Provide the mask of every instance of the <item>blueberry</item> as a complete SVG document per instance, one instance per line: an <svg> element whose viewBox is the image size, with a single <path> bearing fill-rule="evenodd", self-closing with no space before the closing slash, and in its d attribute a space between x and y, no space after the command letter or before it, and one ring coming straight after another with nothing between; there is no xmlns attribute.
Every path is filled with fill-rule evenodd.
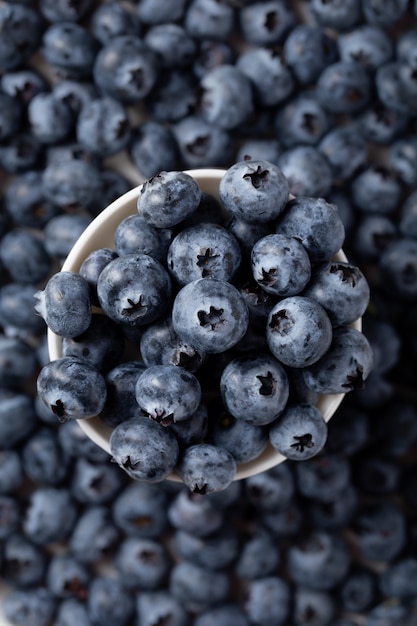
<svg viewBox="0 0 417 626"><path fill-rule="evenodd" d="M271 355L266 353L253 356L245 356L236 358L229 362L221 374L220 389L223 400L227 409L236 419L245 421L251 424L259 426L271 423L285 408L289 394L289 384L286 372L280 363Z"/></svg>
<svg viewBox="0 0 417 626"><path fill-rule="evenodd" d="M102 182L98 168L93 164L83 162L75 158L69 159L68 155L63 161L57 160L47 164L42 173L42 190L46 198L65 210L71 210L83 208L88 208L96 202L97 198L100 194L102 189ZM77 215L73 216L79 219L85 219L83 215ZM70 225L77 221L75 220L69 220ZM66 222L66 230L70 227ZM71 240L75 240L72 235ZM69 215L68 218L73 217Z"/></svg>
<svg viewBox="0 0 417 626"><path fill-rule="evenodd" d="M128 483L120 493L115 498L111 506L111 510L112 518L117 528L124 532L126 536L142 537L147 538L158 538L164 533L168 526L168 508L170 504L166 492L160 488L160 484L133 481ZM86 523L86 531L90 528Z"/></svg>
<svg viewBox="0 0 417 626"><path fill-rule="evenodd" d="M338 456L335 452L331 453L326 450L320 454L302 463L296 464L295 469L298 488L299 492L312 501L324 503L333 501L343 493L349 487L351 476L350 468L348 460L344 457Z"/></svg>
<svg viewBox="0 0 417 626"><path fill-rule="evenodd" d="M159 0L140 0L136 5L136 11L141 22L148 24L166 23L175 22L182 19L185 13L187 1L185 0L174 0L167 5L161 5Z"/></svg>
<svg viewBox="0 0 417 626"><path fill-rule="evenodd" d="M137 380L140 375L147 368L143 361L136 360L123 363L118 363L106 373L105 378L107 394L104 406L99 416L107 425L114 426L132 417L140 415L141 411L136 401L135 389Z"/></svg>
<svg viewBox="0 0 417 626"><path fill-rule="evenodd" d="M332 531L343 528L350 524L357 510L359 498L358 491L351 483L343 489L343 498L340 493L335 495L334 499L324 501L312 500L308 509L308 515L313 521L316 528L327 531Z"/></svg>
<svg viewBox="0 0 417 626"><path fill-rule="evenodd" d="M178 153L177 145L171 128L162 123L155 120L149 120L140 124L134 129L131 141L128 147L133 162L146 179L155 176L161 171L169 171L174 169L177 163Z"/></svg>
<svg viewBox="0 0 417 626"><path fill-rule="evenodd" d="M110 621L114 626L127 626L134 613L134 600L131 594L123 585L120 579L107 575L102 574L94 578L89 587L89 591L87 601L88 614L92 623L97 624L105 623Z"/></svg>
<svg viewBox="0 0 417 626"><path fill-rule="evenodd" d="M214 126L199 116L195 115L188 115L179 120L174 124L172 129L178 146L180 156L185 166L190 168L211 167L209 166L217 167L228 164L232 154L233 147L230 132L222 128Z"/></svg>
<svg viewBox="0 0 417 626"><path fill-rule="evenodd" d="M317 147L309 145L298 145L284 151L280 156L278 160L278 164L287 180L289 185L289 190L291 194L298 196L326 197L330 191L332 180L332 175L331 168L327 160Z"/></svg>
<svg viewBox="0 0 417 626"><path fill-rule="evenodd" d="M42 319L34 312L33 303L34 294L39 290L33 285L26 285L15 282L11 282L0 287L0 322L7 334L17 335L23 339L33 336L41 336L45 327Z"/></svg>
<svg viewBox="0 0 417 626"><path fill-rule="evenodd" d="M330 623L331 618L336 614L336 604L331 594L324 591L314 590L299 586L295 589L294 596L294 620L296 624L302 625L308 620L312 626L323 626Z"/></svg>
<svg viewBox="0 0 417 626"><path fill-rule="evenodd" d="M360 115L358 120L360 129L363 134L364 139L370 142L381 145L390 144L392 140L396 138L404 129L407 124L408 120L405 114L384 106L381 102L376 101L366 108Z"/></svg>
<svg viewBox="0 0 417 626"><path fill-rule="evenodd" d="M160 123L169 123L173 124L186 118L191 112L195 110L197 103L197 94L195 86L195 81L189 69L174 68L174 69L165 68L161 70L158 81L147 98L147 108L152 119Z"/></svg>
<svg viewBox="0 0 417 626"><path fill-rule="evenodd" d="M271 427L269 433L269 438L273 447L285 457L292 460L304 460L310 458L318 453L324 447L327 437L327 426L320 411L313 405L307 404L300 404L287 407Z"/></svg>
<svg viewBox="0 0 417 626"><path fill-rule="evenodd" d="M9 449L26 439L36 427L37 420L32 397L27 393L20 391L0 390L0 433L1 449Z"/></svg>
<svg viewBox="0 0 417 626"><path fill-rule="evenodd" d="M263 160L250 160L236 163L228 169L220 181L219 190L220 198L226 209L233 215L249 222L268 222L278 217L283 210L288 200L289 190L288 182L278 166Z"/></svg>
<svg viewBox="0 0 417 626"><path fill-rule="evenodd" d="M168 228L177 224L195 211L201 199L201 190L196 180L190 175L185 172L169 171L162 171L154 177L144 182L137 204L139 215L150 225L160 228Z"/></svg>
<svg viewBox="0 0 417 626"><path fill-rule="evenodd" d="M398 229L391 216L376 213L374 214L365 214L359 218L356 228L356 239L353 245L356 255L362 261L377 261L387 247L399 239Z"/></svg>
<svg viewBox="0 0 417 626"><path fill-rule="evenodd" d="M49 543L56 541L62 541L68 537L75 523L77 514L75 503L68 489L64 487L54 487L40 486L30 494L23 521L23 528L25 535L37 545L44 546Z"/></svg>
<svg viewBox="0 0 417 626"><path fill-rule="evenodd" d="M69 537L68 541L69 553L73 555L80 563L87 564L92 564L101 560L111 554L118 541L120 533L112 519L111 514L107 505L89 505L79 516Z"/></svg>
<svg viewBox="0 0 417 626"><path fill-rule="evenodd" d="M193 38L198 40L205 39L210 39L226 41L231 34L235 25L235 8L227 3L219 3L214 0L192 0L188 5L185 11L184 18L184 23L187 33Z"/></svg>
<svg viewBox="0 0 417 626"><path fill-rule="evenodd" d="M400 33L396 42L396 56L399 61L403 61L410 66L415 68L417 66L416 47L415 49L416 37L416 32L415 28L407 31Z"/></svg>
<svg viewBox="0 0 417 626"><path fill-rule="evenodd" d="M90 578L90 573L88 569L76 560L73 556L64 554L65 555L54 555L48 565L46 576L46 580L47 588L53 593L55 597L63 599L73 597L82 600L87 596L87 591Z"/></svg>
<svg viewBox="0 0 417 626"><path fill-rule="evenodd" d="M204 611L200 612L195 621L195 626L250 626L247 618L240 606L232 602L228 602L216 607L210 608Z"/></svg>
<svg viewBox="0 0 417 626"><path fill-rule="evenodd" d="M61 446L64 451L65 455L75 458L81 457L94 462L100 463L108 460L108 453L93 442L80 427L76 420L71 420L61 424L58 430L58 439ZM54 420L56 426L56 416L51 410L50 413ZM39 402L43 402L38 395Z"/></svg>
<svg viewBox="0 0 417 626"><path fill-rule="evenodd" d="M85 27L75 22L63 20L52 23L46 30L43 35L43 41L42 52L45 58L53 68L61 72L67 77L79 79L87 77L91 74L96 56L98 51L98 43Z"/></svg>
<svg viewBox="0 0 417 626"><path fill-rule="evenodd" d="M196 372L205 360L205 354L190 344L184 341L178 336L173 327L171 318L169 317L161 321L148 325L141 336L140 343L140 350L141 356L146 366L157 365L170 365L179 366L191 372Z"/></svg>
<svg viewBox="0 0 417 626"><path fill-rule="evenodd" d="M115 566L122 582L126 588L136 591L145 590L157 590L163 586L168 574L171 564L169 555L164 545L158 541L148 538L128 537L121 542L115 555Z"/></svg>
<svg viewBox="0 0 417 626"><path fill-rule="evenodd" d="M415 576L417 569L417 560L413 556L408 557L399 558L396 562L389 565L388 569L381 574L379 581L379 586L384 596L389 597L406 598L414 596L415 592L414 586Z"/></svg>
<svg viewBox="0 0 417 626"><path fill-rule="evenodd" d="M301 292L310 280L311 272L311 265L307 251L297 238L276 233L267 235L259 239L252 248L251 257L251 267L254 279L267 292L277 297L283 297L295 295Z"/></svg>
<svg viewBox="0 0 417 626"><path fill-rule="evenodd" d="M99 303L97 293L97 284L98 278L101 272L108 263L118 257L118 255L116 251L110 248L100 248L89 253L81 264L79 271L80 276L88 283L91 304L99 306Z"/></svg>
<svg viewBox="0 0 417 626"><path fill-rule="evenodd" d="M74 598L69 598L61 601L57 610L55 617L55 626L71 626L74 619L78 626L91 626L91 622L88 615L87 609L84 602Z"/></svg>
<svg viewBox="0 0 417 626"><path fill-rule="evenodd" d="M23 467L27 476L32 480L38 483L48 485L57 485L65 480L68 475L69 460L59 442L55 431L45 426L46 427L40 428L28 439L23 448L21 456Z"/></svg>
<svg viewBox="0 0 417 626"><path fill-rule="evenodd" d="M91 417L100 413L104 405L106 397L106 389L104 377L98 370L84 359L68 356L52 361L42 368L37 380L37 391L46 405L50 408L60 421L64 421L68 419L81 419Z"/></svg>
<svg viewBox="0 0 417 626"><path fill-rule="evenodd" d="M313 83L319 76L326 66L335 61L337 57L337 47L335 42L327 33L324 28L318 25L301 23L296 25L288 34L284 42L283 47L284 57L287 64L299 82L303 85Z"/></svg>
<svg viewBox="0 0 417 626"><path fill-rule="evenodd" d="M286 509L290 504L294 497L296 488L294 480L294 476L290 464L283 463L275 466L268 470L249 476L245 482L244 494L249 504L259 510L260 512L275 511L281 508Z"/></svg>
<svg viewBox="0 0 417 626"><path fill-rule="evenodd" d="M113 38L122 35L132 35L137 36L141 34L142 29L141 22L133 10L129 10L124 6L117 2L113 1L105 4L99 4L94 10L91 16L90 29L95 38L104 45Z"/></svg>
<svg viewBox="0 0 417 626"><path fill-rule="evenodd" d="M163 589L153 591L143 591L137 596L136 603L136 611L139 622L144 626L152 626L163 620L169 620L171 626L186 626L188 622L188 618L187 613L180 602L167 590Z"/></svg>
<svg viewBox="0 0 417 626"><path fill-rule="evenodd" d="M29 127L32 134L43 144L53 144L65 140L69 135L72 130L73 124L72 112L66 102L57 98L53 93L39 93L32 98L27 108L27 112Z"/></svg>
<svg viewBox="0 0 417 626"><path fill-rule="evenodd" d="M274 0L264 1L259 2L242 7L239 12L239 26L244 39L248 44L269 47L282 43L286 36L295 25L295 14L290 5L279 1Z"/></svg>
<svg viewBox="0 0 417 626"><path fill-rule="evenodd" d="M365 504L360 508L352 521L351 528L358 548L363 557L371 560L377 563L389 562L399 555L404 548L406 543L406 531L404 515L397 505L387 501L378 501Z"/></svg>
<svg viewBox="0 0 417 626"><path fill-rule="evenodd" d="M307 386L321 393L345 393L357 389L363 388L364 383L372 368L373 360L372 349L366 337L356 329L349 327L338 327L333 330L333 339L327 352L315 363L305 368L303 375Z"/></svg>
<svg viewBox="0 0 417 626"><path fill-rule="evenodd" d="M408 4L405 0L391 0L387 1L377 0L364 0L363 3L362 9L365 19L368 23L377 25L385 28L390 27L399 21L406 11Z"/></svg>
<svg viewBox="0 0 417 626"><path fill-rule="evenodd" d="M329 260L337 253L343 244L345 235L345 230L339 213L336 206L326 201L322 198L306 197L302 197L291 200L277 222L276 232L299 239L307 251L312 263Z"/></svg>
<svg viewBox="0 0 417 626"><path fill-rule="evenodd" d="M45 248L44 242L38 236L28 229L16 227L9 230L0 241L0 259L14 281L21 283L37 283L45 279L51 271L52 261Z"/></svg>
<svg viewBox="0 0 417 626"><path fill-rule="evenodd" d="M340 113L351 114L356 113L364 108L369 103L371 92L371 81L367 71L362 64L354 61L338 61L331 64L324 69L317 80L317 94L319 101L325 109L332 113Z"/></svg>
<svg viewBox="0 0 417 626"><path fill-rule="evenodd" d="M366 165L367 157L367 144L360 131L354 124L348 124L342 127L337 127L329 131L321 140L318 146L320 152L325 156L329 163L333 174L333 178L344 181L349 179L357 173L362 167Z"/></svg>
<svg viewBox="0 0 417 626"><path fill-rule="evenodd" d="M268 437L266 429L246 420L234 418L231 414L223 410L217 408L209 428L209 433L206 439L207 442L213 445L224 449L231 453L237 463L245 463L257 458L265 449L268 441Z"/></svg>
<svg viewBox="0 0 417 626"><path fill-rule="evenodd" d="M100 371L104 373L108 371L118 364L123 355L125 346L123 333L120 327L107 317L97 313L92 315L90 324L86 330L81 334L74 337L64 337L62 344L62 353L64 357L69 356L83 358Z"/></svg>
<svg viewBox="0 0 417 626"><path fill-rule="evenodd" d="M190 490L194 493L205 494L221 490L227 488L233 480L236 472L236 462L230 452L217 446L210 444L197 444L187 448L180 459L176 469L177 473Z"/></svg>
<svg viewBox="0 0 417 626"><path fill-rule="evenodd" d="M135 479L141 479L156 482L163 480L172 472L177 462L179 453L178 444L173 433L157 422L146 417L135 417L121 423L114 428L110 438L110 446L111 452L117 464L124 469L129 476Z"/></svg>
<svg viewBox="0 0 417 626"><path fill-rule="evenodd" d="M277 625L284 624L290 612L290 588L288 582L279 576L275 575L271 575L248 581L245 587L245 592L244 611L248 618L250 623L255 623L264 626L273 623Z"/></svg>
<svg viewBox="0 0 417 626"><path fill-rule="evenodd" d="M201 278L186 285L179 291L174 301L172 311L172 320L174 329L180 338L206 353L219 353L235 345L244 335L248 327L249 319L247 305L237 289L232 284L213 278Z"/></svg>
<svg viewBox="0 0 417 626"><path fill-rule="evenodd" d="M167 272L159 261L146 254L132 253L115 259L106 265L99 276L97 284L97 291L100 304L104 312L114 321L125 326L142 326L156 320L164 314L168 306L171 293L171 282Z"/></svg>
<svg viewBox="0 0 417 626"><path fill-rule="evenodd" d="M342 0L331 0L328 2L325 0L310 0L309 7L314 18L320 26L325 27L332 28L338 31L348 30L359 22L361 13L359 0L348 0L347 2Z"/></svg>
<svg viewBox="0 0 417 626"><path fill-rule="evenodd" d="M136 399L144 414L161 424L165 426L173 422L179 422L192 416L199 406L201 399L201 386L195 375L180 366L168 365L154 365L146 368L139 376L136 383Z"/></svg>
<svg viewBox="0 0 417 626"><path fill-rule="evenodd" d="M361 317L366 311L370 298L370 289L365 276L358 266L345 262L332 261L315 268L311 280L302 294L315 300L321 304L328 314L333 326L339 326L349 324Z"/></svg>
<svg viewBox="0 0 417 626"><path fill-rule="evenodd" d="M237 240L244 256L242 260L249 259L253 247L259 239L273 232L273 222L249 222L239 217L233 216L227 226L227 227Z"/></svg>
<svg viewBox="0 0 417 626"><path fill-rule="evenodd" d="M3 566L4 578L7 583L17 588L23 589L28 588L42 584L46 572L47 564L47 557L40 547L35 544L18 531L5 538L3 550Z"/></svg>
<svg viewBox="0 0 417 626"><path fill-rule="evenodd" d="M355 61L363 64L371 71L375 70L392 59L394 51L392 41L386 32L381 27L370 25L361 25L340 36L337 43L340 57L342 61Z"/></svg>
<svg viewBox="0 0 417 626"><path fill-rule="evenodd" d="M0 538L2 541L3 546L2 559L2 567L4 572L6 569L6 547L8 538L14 536L19 529L21 518L20 504L17 499L17 498L11 495L0 495ZM34 559L36 560L36 553ZM41 578L43 575L42 571Z"/></svg>
<svg viewBox="0 0 417 626"><path fill-rule="evenodd" d="M209 570L218 571L232 565L239 553L240 543L233 528L225 524L219 531L202 538L178 529L173 536L173 546L182 559L188 560Z"/></svg>
<svg viewBox="0 0 417 626"><path fill-rule="evenodd" d="M202 402L194 413L188 418L177 423L173 423L168 426L175 436L181 449L200 443L203 441L207 433L208 425L208 411L206 405Z"/></svg>
<svg viewBox="0 0 417 626"><path fill-rule="evenodd" d="M330 319L322 306L310 298L301 296L292 296L279 301L269 313L266 332L268 346L275 357L282 363L291 367L306 367L319 361L326 353L330 346L332 339L332 331Z"/></svg>
<svg viewBox="0 0 417 626"><path fill-rule="evenodd" d="M57 334L63 337L76 337L86 331L91 322L91 309L88 282L77 273L68 271L66 272L59 272L50 277L44 289L39 291L35 294L35 311L43 318L50 329Z"/></svg>
<svg viewBox="0 0 417 626"><path fill-rule="evenodd" d="M19 226L33 228L43 228L50 219L60 213L60 208L44 198L41 188L41 183L42 177L39 171L34 170L26 172L15 177L6 190L5 197L5 205L6 209L14 223Z"/></svg>
<svg viewBox="0 0 417 626"><path fill-rule="evenodd" d="M153 25L149 28L144 37L145 44L153 51L157 58L160 66L169 68L189 66L192 62L196 51L197 45L196 41L191 37L184 26L176 23L165 23Z"/></svg>
<svg viewBox="0 0 417 626"><path fill-rule="evenodd" d="M415 299L417 283L416 282L416 240L410 237L402 237L385 248L380 257L379 262L380 271L384 274L385 288L391 291L401 298L405 300L411 301Z"/></svg>
<svg viewBox="0 0 417 626"><path fill-rule="evenodd" d="M0 105L1 109L0 118L0 138L2 141L17 131L19 127L21 115L21 104L17 97L14 97L5 93L0 93Z"/></svg>
<svg viewBox="0 0 417 626"><path fill-rule="evenodd" d="M357 567L350 572L347 578L343 583L340 590L340 597L342 604L346 611L351 612L362 612L369 608L374 603L376 588L376 582L374 574L368 570L362 567Z"/></svg>
<svg viewBox="0 0 417 626"><path fill-rule="evenodd" d="M351 185L352 198L356 206L362 211L369 213L379 213L390 214L395 210L402 196L402 185L392 170L383 165L372 164L367 167L356 175L353 179Z"/></svg>
<svg viewBox="0 0 417 626"><path fill-rule="evenodd" d="M399 225L400 231L404 236L408 236L416 238L417 232L417 192L413 191L405 200L401 205L400 214L400 220Z"/></svg>
<svg viewBox="0 0 417 626"><path fill-rule="evenodd" d="M50 22L60 22L65 20L74 21L76 22L84 17L92 5L92 0L80 0L74 5L66 0L40 0L40 10L43 16Z"/></svg>
<svg viewBox="0 0 417 626"><path fill-rule="evenodd" d="M110 156L126 148L130 140L131 134L131 128L127 113L123 104L109 97L102 97L85 104L78 117L76 128L76 136L78 141L88 150L103 157Z"/></svg>
<svg viewBox="0 0 417 626"><path fill-rule="evenodd" d="M242 161L249 158L251 160L258 160L263 158L268 161L275 163L277 162L281 149L277 140L273 138L267 139L260 139L252 138L254 139L247 138L240 146L236 155L236 161Z"/></svg>
<svg viewBox="0 0 417 626"><path fill-rule="evenodd" d="M36 94L47 90L47 83L45 79L38 71L33 68L18 68L14 70L4 72L0 80L1 87L4 92L13 97L16 97L21 104L26 105L32 98Z"/></svg>
<svg viewBox="0 0 417 626"><path fill-rule="evenodd" d="M204 567L195 564L187 560L183 560L173 566L171 570L169 584L169 591L181 604L188 611L199 612L223 601L227 598L229 592L230 584L229 578L226 572L222 571L211 571Z"/></svg>
<svg viewBox="0 0 417 626"><path fill-rule="evenodd" d="M17 626L23 626L29 623L35 626L47 626L53 618L56 610L56 600L51 592L43 588L34 588L36 589L22 590L15 589L11 591L4 601L4 614L6 619Z"/></svg>
<svg viewBox="0 0 417 626"><path fill-rule="evenodd" d="M285 147L291 147L300 144L309 144L314 145L318 143L322 137L332 127L332 119L329 115L319 103L314 91L310 92L307 91L295 96L286 102L278 112L275 120L275 124L277 135L279 139Z"/></svg>
<svg viewBox="0 0 417 626"><path fill-rule="evenodd" d="M23 471L22 462L18 452L12 449L0 451L0 494L13 493L23 483Z"/></svg>
<svg viewBox="0 0 417 626"><path fill-rule="evenodd" d="M235 238L229 230L217 224L205 223L183 229L172 241L167 252L167 266L177 283L182 286L200 278L214 278L225 281L231 281L239 268L241 260L241 253L239 245Z"/></svg>
<svg viewBox="0 0 417 626"><path fill-rule="evenodd" d="M0 68L2 73L17 68L28 59L35 51L39 45L42 34L42 21L41 17L33 8L18 4L10 4L8 3L0 7L0 29L3 35L1 39L0 48Z"/></svg>
<svg viewBox="0 0 417 626"><path fill-rule="evenodd" d="M417 136L410 135L405 138L399 138L394 141L390 147L389 152L389 160L391 167L403 183L410 186L415 187L417 180L417 169L415 166L415 161L417 157Z"/></svg>
<svg viewBox="0 0 417 626"><path fill-rule="evenodd" d="M204 537L209 535L221 528L224 520L224 515L222 510L217 507L214 502L209 499L212 495L225 492L214 492L207 494L201 494L190 491L184 487L172 500L169 505L167 510L168 520L174 529L179 529L199 537Z"/></svg>
<svg viewBox="0 0 417 626"><path fill-rule="evenodd" d="M257 532L245 540L242 547L239 555L234 567L235 572L240 579L256 579L271 575L275 572L281 560L280 549L276 542L270 533L263 530L257 530Z"/></svg>
<svg viewBox="0 0 417 626"><path fill-rule="evenodd" d="M156 83L157 75L157 66L154 55L141 38L136 35L123 34L113 38L102 47L95 58L93 69L94 80L99 90L125 104L129 104L141 101L148 95Z"/></svg>

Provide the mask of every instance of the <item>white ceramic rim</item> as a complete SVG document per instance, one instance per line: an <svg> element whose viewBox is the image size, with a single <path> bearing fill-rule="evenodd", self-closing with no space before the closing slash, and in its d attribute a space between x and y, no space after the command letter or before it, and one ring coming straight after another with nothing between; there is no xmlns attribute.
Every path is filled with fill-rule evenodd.
<svg viewBox="0 0 417 626"><path fill-rule="evenodd" d="M103 246L102 241L102 229L107 227L113 234L117 225L123 218L136 213L137 200L143 185L138 185L114 201L95 218L77 240L62 266L61 271L79 271L82 262L90 252L101 247L114 247L112 240ZM238 465L235 480L240 480L267 470L284 461L286 457L282 457L269 443L266 450L257 458L249 462ZM109 440L112 428L107 425L98 417L87 419L77 420L84 433L99 446L111 455ZM198 181L202 189L208 193L218 196L218 189L219 183L226 170L215 168L185 170ZM341 404L345 394L320 395L317 405L327 423ZM47 334L49 356L51 361L62 357L62 338L48 329ZM167 479L179 482L183 482L174 471ZM348 260L341 249L335 258L340 261ZM354 322L352 326L361 331L362 327L361 318Z"/></svg>

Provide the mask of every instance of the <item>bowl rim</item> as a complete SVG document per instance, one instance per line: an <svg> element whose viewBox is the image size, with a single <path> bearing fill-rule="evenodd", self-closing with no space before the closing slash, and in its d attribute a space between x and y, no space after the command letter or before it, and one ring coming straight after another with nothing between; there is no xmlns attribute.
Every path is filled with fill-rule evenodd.
<svg viewBox="0 0 417 626"><path fill-rule="evenodd" d="M60 271L78 271L82 261L87 254L87 249L91 252L97 246L91 247L91 240L98 230L105 227L108 222L116 219L120 211L126 211L131 204L135 207L145 181L134 187L118 198L100 212L90 223L77 240L61 267ZM269 442L261 456L246 463L238 464L234 480L241 480L270 469L287 459L274 449ZM76 420L83 431L90 439L110 455L109 437L113 429L96 416L92 418ZM217 192L220 181L227 170L219 167L183 170L201 184L216 188L213 192ZM320 396L317 405L327 423L330 420L342 402L345 394L327 394ZM62 338L47 328L47 343L49 356L51 361L62 357ZM177 482L183 482L174 470L166 479ZM360 331L362 330L362 319L360 318L349 325ZM337 260L346 262L347 258L342 248L335 257ZM129 210L129 214L135 214L135 212Z"/></svg>

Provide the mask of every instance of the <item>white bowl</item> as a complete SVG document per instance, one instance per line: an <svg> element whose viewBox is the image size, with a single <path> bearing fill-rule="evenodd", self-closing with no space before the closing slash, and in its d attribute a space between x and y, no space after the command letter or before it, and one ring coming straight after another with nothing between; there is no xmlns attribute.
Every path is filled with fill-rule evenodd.
<svg viewBox="0 0 417 626"><path fill-rule="evenodd" d="M141 189L139 185L120 197L100 213L90 224L79 238L62 266L62 271L78 271L84 259L94 250L105 247L114 249L114 234L117 227L124 218L137 213L137 200ZM257 459L238 465L235 479L242 479L269 469L285 460L269 443L266 449ZM88 419L78 420L79 425L89 438L110 454L109 440L112 428L107 425L98 417ZM223 169L199 169L186 171L198 181L202 190L218 198L219 183L225 172ZM342 401L344 394L320 395L317 405L326 421L330 420ZM48 346L50 359L54 360L62 357L62 338L48 329ZM335 258L340 261L347 261L345 254L340 250ZM361 318L352 324L356 329L361 330ZM177 482L181 479L174 473L168 478Z"/></svg>

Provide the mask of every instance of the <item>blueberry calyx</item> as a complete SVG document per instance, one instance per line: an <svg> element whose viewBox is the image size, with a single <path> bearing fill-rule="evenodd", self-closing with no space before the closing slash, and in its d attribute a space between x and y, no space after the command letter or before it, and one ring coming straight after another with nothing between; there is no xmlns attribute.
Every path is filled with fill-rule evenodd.
<svg viewBox="0 0 417 626"><path fill-rule="evenodd" d="M201 326L206 326L210 325L212 330L215 330L216 326L224 322L223 318L221 317L224 313L224 309L218 307L218 309L211 305L209 311L209 312L202 310L198 311L197 315Z"/></svg>
<svg viewBox="0 0 417 626"><path fill-rule="evenodd" d="M137 304L131 298L127 298L127 301L130 306L122 309L121 314L124 317L128 317L135 313L139 313L142 311L144 315L147 308L147 305L143 303L143 298L142 293L139 297Z"/></svg>
<svg viewBox="0 0 417 626"><path fill-rule="evenodd" d="M346 282L350 283L352 287L356 287L355 286L357 282L358 273L358 269L355 267L347 267L341 264L335 263L331 265L329 272L333 274L339 274L341 278L342 282Z"/></svg>
<svg viewBox="0 0 417 626"><path fill-rule="evenodd" d="M347 376L347 381L342 386L350 391L355 390L364 389L365 385L363 377L363 368L358 365L356 369L355 373Z"/></svg>
<svg viewBox="0 0 417 626"><path fill-rule="evenodd" d="M276 281L277 268L272 268L268 270L264 270L266 269L264 268L261 269L262 273L262 277L263 278L258 281L261 285L265 286L269 286L274 284Z"/></svg>
<svg viewBox="0 0 417 626"><path fill-rule="evenodd" d="M256 377L260 382L261 384L259 389L259 393L264 396L269 396L273 395L275 388L275 384L276 382L271 372L269 370L266 375L257 375Z"/></svg>
<svg viewBox="0 0 417 626"><path fill-rule="evenodd" d="M66 410L63 402L59 399L57 399L55 403L51 405L51 409L52 411L57 417L60 422L64 422L66 417Z"/></svg>
<svg viewBox="0 0 417 626"><path fill-rule="evenodd" d="M301 435L296 435L293 437L295 441L291 444L291 448L293 448L299 452L303 453L306 448L313 448L315 444L314 443L311 434L307 433Z"/></svg>
<svg viewBox="0 0 417 626"><path fill-rule="evenodd" d="M196 263L199 268L203 268L202 274L201 274L203 278L210 276L212 272L211 269L212 261L220 256L217 254L212 254L212 248L207 248L203 254L197 256L197 263Z"/></svg>
<svg viewBox="0 0 417 626"><path fill-rule="evenodd" d="M258 165L255 171L246 173L243 178L247 180L249 179L254 188L258 189L262 187L264 180L269 176L269 170L265 169Z"/></svg>
<svg viewBox="0 0 417 626"><path fill-rule="evenodd" d="M290 322L290 318L289 318L286 310L282 309L273 314L270 321L269 326L273 332L278 332L281 336L287 334L289 331L291 326Z"/></svg>

